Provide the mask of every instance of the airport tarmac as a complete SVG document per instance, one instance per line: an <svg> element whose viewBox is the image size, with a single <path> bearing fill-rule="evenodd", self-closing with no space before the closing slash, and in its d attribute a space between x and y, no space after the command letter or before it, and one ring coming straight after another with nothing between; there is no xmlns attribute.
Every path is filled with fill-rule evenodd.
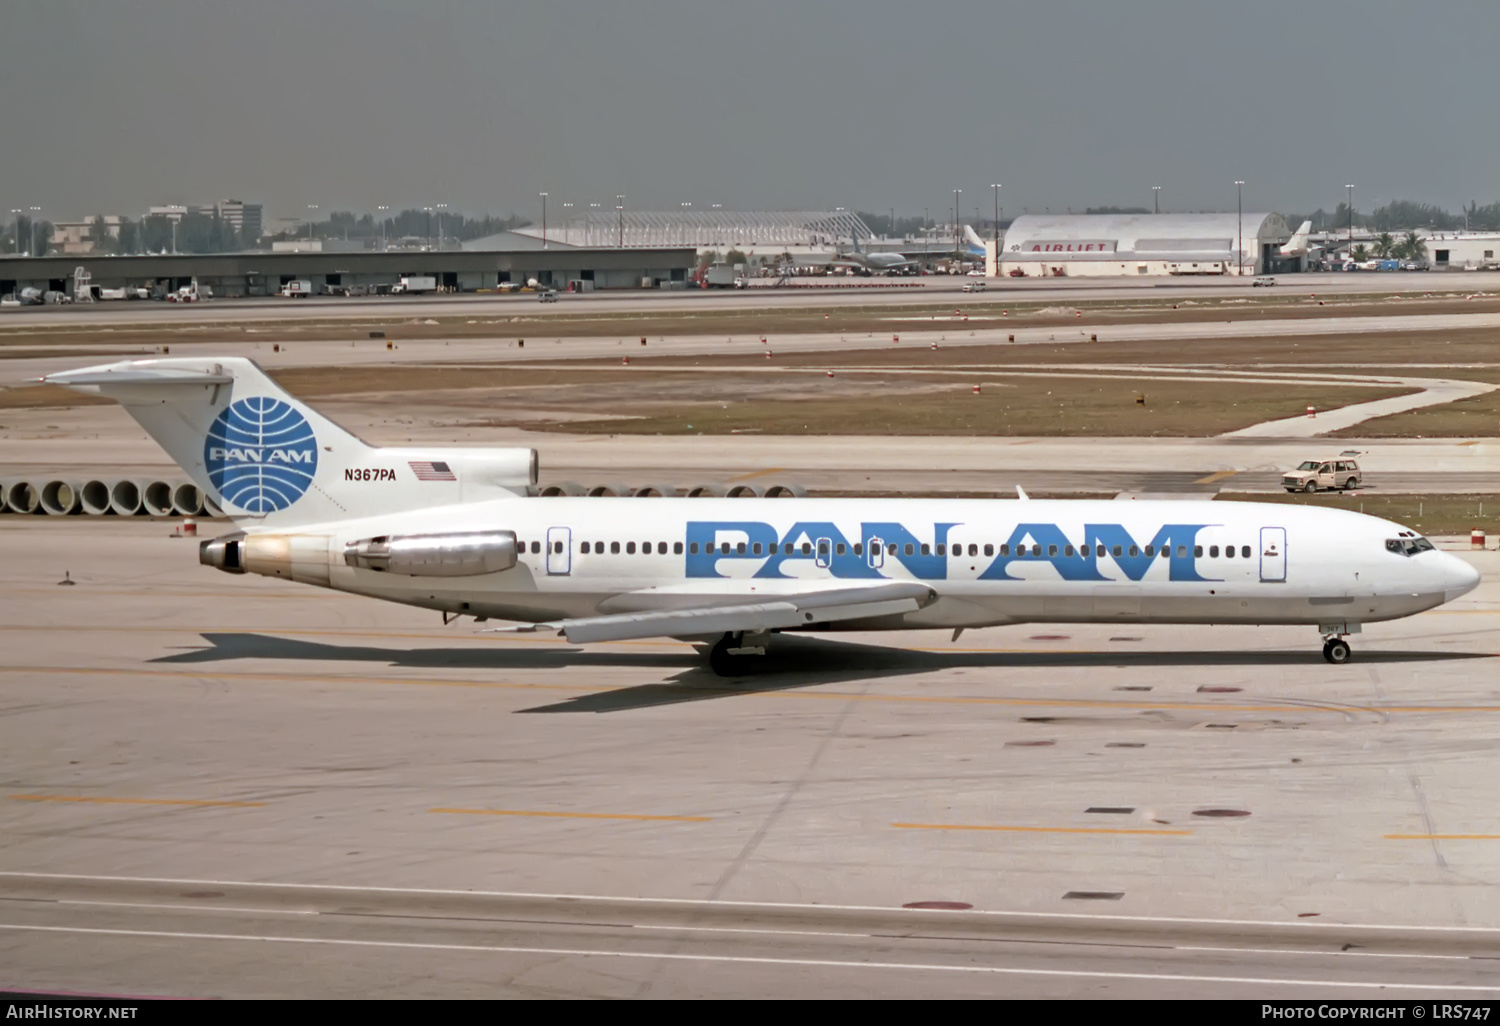
<svg viewBox="0 0 1500 1026"><path fill-rule="evenodd" d="M1281 472L1305 460L1333 455L1351 445L1360 451L1368 489L1377 493L1488 493L1500 488L1500 448L1492 438L1340 440L1284 438L1148 438L822 436L762 435L696 436L577 435L475 425L471 410L416 416L366 400L326 400L315 405L345 427L375 445L510 446L538 449L542 484L668 484L681 488L711 482L794 482L810 488L845 492L996 493L1020 486L1037 491L1181 493L1278 489ZM160 448L120 407L108 405L5 411L0 429L0 478L55 474L67 478L181 474Z"/></svg>
<svg viewBox="0 0 1500 1026"><path fill-rule="evenodd" d="M1500 992L1500 833L1488 785L1500 769L1494 738L1500 715L1500 553L1459 551L1487 580L1458 603L1406 620L1366 626L1349 665L1325 664L1312 628L1026 625L982 632L780 637L763 675L728 682L711 676L687 644L651 641L575 648L555 639L482 636L470 620L442 627L436 614L198 566L193 539L171 538L166 523L0 518L0 635L5 636L0 737L0 987L197 997L578 996L1482 998ZM953 902L973 909L906 908Z"/></svg>
<svg viewBox="0 0 1500 1026"><path fill-rule="evenodd" d="M1187 297L1206 299L1251 295L1270 298L1318 292L1341 295L1384 294L1493 294L1500 291L1500 277L1491 272L1446 272L1442 273L1316 273L1279 276L1274 290L1252 289L1252 278L1203 277L987 279L984 294L962 293L962 285L977 280L962 276L932 275L915 278L793 278L794 286L722 290L618 290L560 295L558 304L542 306L534 293L457 294L420 297L344 297L217 299L206 303L182 305L148 302L113 302L51 307L13 307L0 312L0 328L30 323L49 326L168 322L178 324L280 320L290 316L356 320L371 317L451 316L489 311L528 316L565 316L582 308L589 313L757 309L840 306L901 305L951 299L969 303L1135 299L1156 301Z"/></svg>

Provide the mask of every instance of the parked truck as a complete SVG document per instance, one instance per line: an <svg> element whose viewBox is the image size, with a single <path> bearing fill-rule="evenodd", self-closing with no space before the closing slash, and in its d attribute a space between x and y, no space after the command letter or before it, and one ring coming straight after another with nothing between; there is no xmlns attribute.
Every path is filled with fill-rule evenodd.
<svg viewBox="0 0 1500 1026"><path fill-rule="evenodd" d="M294 279L286 282L277 294L282 297L295 298L306 298L315 294L310 280L298 280Z"/></svg>
<svg viewBox="0 0 1500 1026"><path fill-rule="evenodd" d="M702 279L707 288L744 288L744 265L715 264L707 268Z"/></svg>
<svg viewBox="0 0 1500 1026"><path fill-rule="evenodd" d="M391 288L392 294L405 294L428 293L436 292L437 288L436 277L428 275L414 276L402 276L399 282Z"/></svg>

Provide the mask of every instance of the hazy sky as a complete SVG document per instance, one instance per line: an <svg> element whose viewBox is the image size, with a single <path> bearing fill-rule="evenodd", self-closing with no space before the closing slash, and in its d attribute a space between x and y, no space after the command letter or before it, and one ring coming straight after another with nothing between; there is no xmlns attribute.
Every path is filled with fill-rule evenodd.
<svg viewBox="0 0 1500 1026"><path fill-rule="evenodd" d="M49 218L140 212L149 204L235 197L267 204L267 217L301 217L305 210L448 203L453 210L539 215L538 191L549 191L549 219L565 201L611 205L622 191L629 207L855 208L937 216L960 187L965 217L993 210L991 183L1000 181L1006 213L1107 204L1150 206L1152 185L1161 185L1163 209L1234 209L1234 179L1245 179L1245 209L1332 209L1352 181L1361 210L1395 197L1458 205L1500 200L1499 5L1495 0L1049 0L1040 4L991 0L740 0L734 4L663 0L489 2L471 0L8 0L0 10L0 208L41 205Z"/></svg>

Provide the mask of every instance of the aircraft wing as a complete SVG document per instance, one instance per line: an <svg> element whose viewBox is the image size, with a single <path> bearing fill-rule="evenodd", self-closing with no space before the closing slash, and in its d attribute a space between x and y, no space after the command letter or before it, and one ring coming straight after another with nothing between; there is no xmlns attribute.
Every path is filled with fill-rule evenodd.
<svg viewBox="0 0 1500 1026"><path fill-rule="evenodd" d="M528 633L551 630L563 634L572 644L671 636L709 635L730 632L788 629L819 623L884 616L916 611L935 594L929 586L913 582L891 582L867 586L820 588L802 593L787 593L768 601L719 603L705 596L704 605L567 619L490 630L494 633Z"/></svg>

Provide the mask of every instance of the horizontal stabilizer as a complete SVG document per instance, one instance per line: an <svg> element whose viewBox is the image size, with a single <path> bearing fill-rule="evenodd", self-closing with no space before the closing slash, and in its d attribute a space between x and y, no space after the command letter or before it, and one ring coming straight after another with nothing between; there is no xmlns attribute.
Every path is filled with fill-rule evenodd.
<svg viewBox="0 0 1500 1026"><path fill-rule="evenodd" d="M138 385L219 385L234 382L234 375L219 371L173 368L134 367L127 365L116 365L115 367L89 368L76 371L55 373L39 378L38 382L74 388L87 387L90 392L97 386Z"/></svg>
<svg viewBox="0 0 1500 1026"><path fill-rule="evenodd" d="M823 590L802 595L788 595L773 601L655 610L560 620L491 630L487 633L527 633L550 630L563 634L572 644L670 636L686 636L789 629L819 623L894 615L915 611L934 594L928 586L909 582L894 582L880 586Z"/></svg>

